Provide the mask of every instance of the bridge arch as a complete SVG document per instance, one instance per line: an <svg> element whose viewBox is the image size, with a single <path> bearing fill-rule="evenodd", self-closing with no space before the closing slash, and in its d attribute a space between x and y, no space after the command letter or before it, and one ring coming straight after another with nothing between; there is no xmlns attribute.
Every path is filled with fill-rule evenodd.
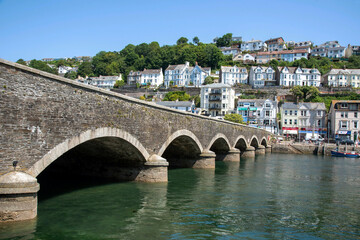
<svg viewBox="0 0 360 240"><path fill-rule="evenodd" d="M238 136L235 142L234 147L235 148L239 149L241 152L242 154L245 151L248 146L248 144L246 140L245 136L241 135L239 136Z"/></svg>
<svg viewBox="0 0 360 240"><path fill-rule="evenodd" d="M216 153L216 150L227 151L229 151L231 147L231 145L228 139L224 134L220 133L219 133L215 135L210 142L206 150L211 150L212 152L214 149Z"/></svg>
<svg viewBox="0 0 360 240"><path fill-rule="evenodd" d="M148 160L150 155L140 142L133 136L127 132L123 130L115 128L100 128L83 132L78 135L64 141L56 146L51 150L31 167L26 172L32 176L36 177L53 162L72 149L84 143L96 139L109 138L117 138L123 140L129 144L137 150L143 160L146 161Z"/></svg>
<svg viewBox="0 0 360 240"><path fill-rule="evenodd" d="M167 139L160 149L158 155L166 159L169 163L169 167L191 167L194 162L199 156L202 151L203 153L203 148L201 143L197 137L192 132L185 129L183 129L175 132L169 137Z"/></svg>
<svg viewBox="0 0 360 240"><path fill-rule="evenodd" d="M249 142L250 146L252 146L256 148L260 147L259 146L259 141L257 137L256 136L252 136L251 140Z"/></svg>
<svg viewBox="0 0 360 240"><path fill-rule="evenodd" d="M266 147L267 147L268 144L267 141L266 137L263 137L261 140L260 144Z"/></svg>

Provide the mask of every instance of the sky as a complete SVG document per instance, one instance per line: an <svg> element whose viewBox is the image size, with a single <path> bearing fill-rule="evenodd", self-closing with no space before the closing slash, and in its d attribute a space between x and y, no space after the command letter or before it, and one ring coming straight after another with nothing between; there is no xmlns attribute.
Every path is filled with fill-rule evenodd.
<svg viewBox="0 0 360 240"><path fill-rule="evenodd" d="M255 39L264 41L268 39L281 36L286 41L313 41L315 45L332 40L338 40L342 46L353 45L360 45L360 0L236 0L196 0L192 1L186 0L177 1L173 0L22 0L0 0L0 58L12 61L16 61L21 58L25 60L81 56L93 56L102 51L119 51L129 44L149 43L155 41L161 45L174 45L179 37L186 37L191 41L196 35L203 43L210 43L215 38L231 32L235 36L242 36L244 41Z"/></svg>

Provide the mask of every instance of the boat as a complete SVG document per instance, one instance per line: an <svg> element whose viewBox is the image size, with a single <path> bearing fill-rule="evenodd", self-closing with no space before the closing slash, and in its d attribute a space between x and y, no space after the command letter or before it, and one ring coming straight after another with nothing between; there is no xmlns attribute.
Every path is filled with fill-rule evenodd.
<svg viewBox="0 0 360 240"><path fill-rule="evenodd" d="M336 150L331 150L331 155L333 156L340 157L355 158L359 158L360 156L360 154L355 152L356 151L346 152L341 152L335 149Z"/></svg>

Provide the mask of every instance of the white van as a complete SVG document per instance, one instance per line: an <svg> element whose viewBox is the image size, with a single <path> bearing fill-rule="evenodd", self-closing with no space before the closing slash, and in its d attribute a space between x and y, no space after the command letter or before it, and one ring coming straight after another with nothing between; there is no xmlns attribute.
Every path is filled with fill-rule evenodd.
<svg viewBox="0 0 360 240"><path fill-rule="evenodd" d="M315 141L324 141L324 138L320 135L317 133L306 133L305 138L306 141L310 141L308 140Z"/></svg>

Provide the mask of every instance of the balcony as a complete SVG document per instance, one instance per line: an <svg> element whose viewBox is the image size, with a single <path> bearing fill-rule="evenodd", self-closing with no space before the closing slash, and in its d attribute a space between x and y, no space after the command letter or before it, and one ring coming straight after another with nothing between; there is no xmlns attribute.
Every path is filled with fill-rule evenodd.
<svg viewBox="0 0 360 240"><path fill-rule="evenodd" d="M209 110L221 110L221 106L219 105L210 105L209 108Z"/></svg>
<svg viewBox="0 0 360 240"><path fill-rule="evenodd" d="M221 95L221 90L212 90L209 95Z"/></svg>
<svg viewBox="0 0 360 240"><path fill-rule="evenodd" d="M220 102L221 100L221 98L219 97L210 97L209 100L209 102Z"/></svg>

